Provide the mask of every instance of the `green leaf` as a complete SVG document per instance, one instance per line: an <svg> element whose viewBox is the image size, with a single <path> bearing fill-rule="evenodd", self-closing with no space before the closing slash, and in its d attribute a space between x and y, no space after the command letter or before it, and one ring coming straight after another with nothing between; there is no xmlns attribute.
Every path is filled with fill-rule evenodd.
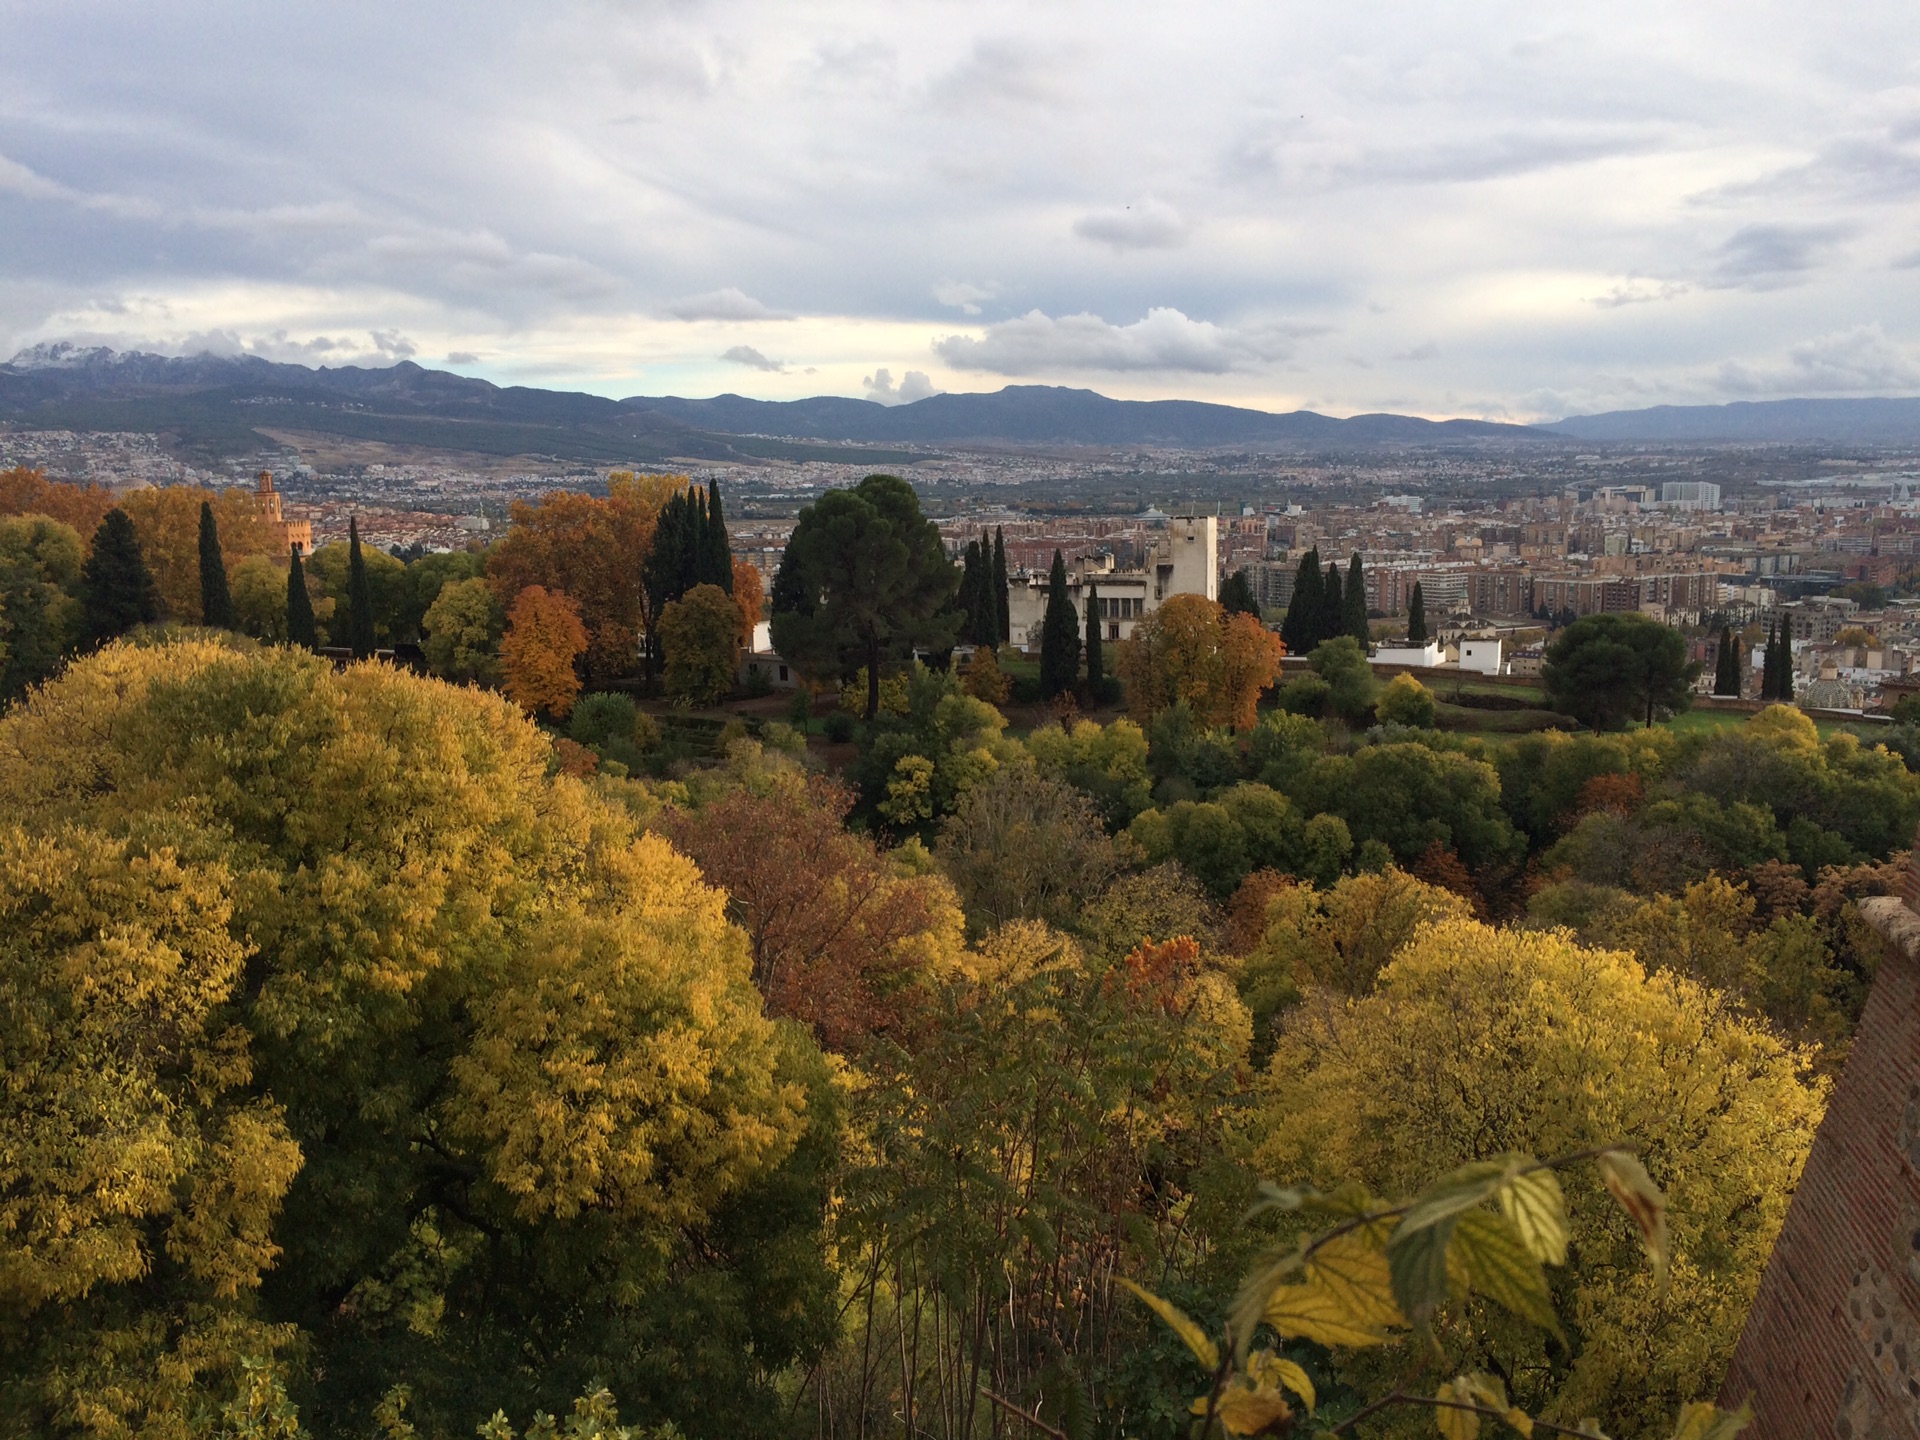
<svg viewBox="0 0 1920 1440"><path fill-rule="evenodd" d="M1480 1372L1471 1372L1458 1378L1457 1383L1464 1383L1470 1395L1474 1400L1503 1411L1509 1407L1504 1384L1499 1377Z"/></svg>
<svg viewBox="0 0 1920 1440"><path fill-rule="evenodd" d="M1445 1440L1477 1440L1481 1426L1480 1417L1476 1410L1453 1408L1457 1405L1471 1405L1475 1403L1464 1377L1441 1383L1435 1398L1443 1402L1436 1410L1437 1425Z"/></svg>
<svg viewBox="0 0 1920 1440"><path fill-rule="evenodd" d="M1512 1167L1507 1159L1468 1163L1445 1176L1410 1205L1400 1220L1398 1231L1409 1233L1445 1222L1491 1198L1508 1178Z"/></svg>
<svg viewBox="0 0 1920 1440"><path fill-rule="evenodd" d="M1606 1187L1627 1212L1639 1229L1658 1283L1664 1288L1670 1259L1670 1248L1666 1199L1636 1156L1624 1150L1606 1150L1598 1158L1598 1166Z"/></svg>
<svg viewBox="0 0 1920 1440"><path fill-rule="evenodd" d="M1562 1186L1552 1170L1542 1169L1512 1176L1499 1191L1502 1211L1536 1259L1546 1264L1565 1265L1569 1240L1569 1229Z"/></svg>
<svg viewBox="0 0 1920 1440"><path fill-rule="evenodd" d="M1543 1268L1525 1244L1518 1230L1504 1217L1480 1208L1461 1215L1454 1226L1452 1248L1465 1270L1470 1288L1516 1315L1561 1336L1561 1328L1553 1308ZM1506 1408L1503 1395L1496 1408Z"/></svg>
<svg viewBox="0 0 1920 1440"><path fill-rule="evenodd" d="M1217 1371L1219 1364L1219 1355L1215 1344L1197 1324L1175 1305L1121 1276L1119 1282L1157 1314L1183 1341L1199 1362L1209 1372Z"/></svg>
<svg viewBox="0 0 1920 1440"><path fill-rule="evenodd" d="M1753 1418L1750 1404L1744 1402L1738 1411L1722 1411L1709 1402L1694 1402L1683 1407L1672 1440L1731 1440L1749 1425Z"/></svg>
<svg viewBox="0 0 1920 1440"><path fill-rule="evenodd" d="M1383 1224L1371 1224L1332 1238L1315 1249L1305 1263L1305 1279L1321 1289L1363 1324L1377 1328L1400 1327L1407 1323L1395 1299L1386 1247L1388 1236Z"/></svg>
<svg viewBox="0 0 1920 1440"><path fill-rule="evenodd" d="M1458 1215L1453 1213L1410 1230L1404 1220L1386 1246L1393 1294L1400 1310L1412 1326L1423 1332L1429 1328L1433 1315L1450 1294L1448 1252Z"/></svg>

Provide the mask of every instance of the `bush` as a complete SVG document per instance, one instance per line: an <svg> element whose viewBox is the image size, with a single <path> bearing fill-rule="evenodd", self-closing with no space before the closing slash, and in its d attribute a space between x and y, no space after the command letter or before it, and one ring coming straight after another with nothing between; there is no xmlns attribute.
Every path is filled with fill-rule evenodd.
<svg viewBox="0 0 1920 1440"><path fill-rule="evenodd" d="M850 742L854 737L856 726L854 717L845 710L836 710L826 715L823 725L825 736L832 743L841 744Z"/></svg>
<svg viewBox="0 0 1920 1440"><path fill-rule="evenodd" d="M1420 729L1433 728L1437 705L1432 692L1411 675L1402 674L1395 677L1384 687L1374 705L1374 714L1380 722L1397 724Z"/></svg>
<svg viewBox="0 0 1920 1440"><path fill-rule="evenodd" d="M631 741L635 738L638 712L634 702L622 693L598 692L584 697L576 704L568 726L568 736L577 743L602 749L609 741L619 739Z"/></svg>

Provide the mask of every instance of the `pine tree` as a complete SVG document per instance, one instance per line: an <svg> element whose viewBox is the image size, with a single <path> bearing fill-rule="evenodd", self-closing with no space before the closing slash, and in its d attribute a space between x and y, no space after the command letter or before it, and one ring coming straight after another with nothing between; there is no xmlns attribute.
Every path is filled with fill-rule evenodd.
<svg viewBox="0 0 1920 1440"><path fill-rule="evenodd" d="M1294 587L1282 625L1282 638L1289 654L1302 655L1309 653L1317 642L1319 617L1322 603L1322 585L1318 552L1315 547L1304 555L1297 568Z"/></svg>
<svg viewBox="0 0 1920 1440"><path fill-rule="evenodd" d="M371 658L375 647L374 621L369 584L357 527L357 515L350 518L348 599L349 607L349 644L354 659Z"/></svg>
<svg viewBox="0 0 1920 1440"><path fill-rule="evenodd" d="M1104 673L1102 619L1096 583L1090 579L1087 587L1085 641L1085 662L1089 695L1097 702Z"/></svg>
<svg viewBox="0 0 1920 1440"><path fill-rule="evenodd" d="M1361 558L1358 552L1352 552L1343 592L1343 632L1354 637L1365 649L1370 641L1370 628L1368 624L1365 583Z"/></svg>
<svg viewBox="0 0 1920 1440"><path fill-rule="evenodd" d="M1049 698L1074 689L1079 679L1080 651L1079 619L1068 594L1066 572L1061 551L1055 550L1050 572L1047 604L1043 619L1040 665L1040 679L1043 696Z"/></svg>
<svg viewBox="0 0 1920 1440"><path fill-rule="evenodd" d="M1714 691L1715 695L1737 697L1740 692L1740 678L1738 648L1729 625L1723 625L1720 637Z"/></svg>
<svg viewBox="0 0 1920 1440"><path fill-rule="evenodd" d="M290 561L287 596L287 635L290 644L315 651L319 649L317 625L306 583L303 562L298 546L290 546Z"/></svg>
<svg viewBox="0 0 1920 1440"><path fill-rule="evenodd" d="M713 480L707 487L707 515L705 559L703 581L720 587L730 595L733 591L732 553L730 538L726 528L718 482Z"/></svg>
<svg viewBox="0 0 1920 1440"><path fill-rule="evenodd" d="M202 501L199 529L199 566L203 624L210 627L232 629L235 624L235 615L228 578L220 545L216 520L210 502Z"/></svg>
<svg viewBox="0 0 1920 1440"><path fill-rule="evenodd" d="M120 508L109 509L93 536L91 552L81 571L88 639L95 644L103 644L141 624L158 620L158 597L153 578L146 565L131 519Z"/></svg>
<svg viewBox="0 0 1920 1440"><path fill-rule="evenodd" d="M1315 645L1343 634L1345 630L1345 601L1340 568L1336 561L1326 564L1323 573L1322 601L1315 641Z"/></svg>
<svg viewBox="0 0 1920 1440"><path fill-rule="evenodd" d="M1428 642L1428 634L1423 591L1420 582L1416 581L1409 600L1408 621L1408 640L1410 645L1417 647L1425 646Z"/></svg>
<svg viewBox="0 0 1920 1440"><path fill-rule="evenodd" d="M998 643L1009 643L1011 639L1009 581L1003 534L1000 527L996 526L994 534L992 577L992 585L997 615Z"/></svg>

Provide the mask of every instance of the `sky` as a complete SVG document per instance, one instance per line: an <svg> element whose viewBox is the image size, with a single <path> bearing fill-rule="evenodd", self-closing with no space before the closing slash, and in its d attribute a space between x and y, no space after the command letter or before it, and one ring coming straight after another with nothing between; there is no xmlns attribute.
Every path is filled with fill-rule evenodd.
<svg viewBox="0 0 1920 1440"><path fill-rule="evenodd" d="M247 353L310 364L415 362L508 383L625 394L861 395L888 403L1012 384L1072 384L1127 398L1194 398L1268 408L1537 420L1613 408L1818 395L1920 394L1920 8L1909 0L1512 3L896 0L881 2L354 0L0 0L0 355L56 340L169 353Z"/></svg>

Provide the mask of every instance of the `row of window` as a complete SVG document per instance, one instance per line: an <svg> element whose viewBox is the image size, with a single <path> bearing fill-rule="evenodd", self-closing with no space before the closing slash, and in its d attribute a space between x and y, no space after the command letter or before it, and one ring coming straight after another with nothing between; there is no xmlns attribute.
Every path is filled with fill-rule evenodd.
<svg viewBox="0 0 1920 1440"><path fill-rule="evenodd" d="M1143 613L1144 600L1140 597L1103 597L1099 598L1101 617L1109 619L1138 619Z"/></svg>

